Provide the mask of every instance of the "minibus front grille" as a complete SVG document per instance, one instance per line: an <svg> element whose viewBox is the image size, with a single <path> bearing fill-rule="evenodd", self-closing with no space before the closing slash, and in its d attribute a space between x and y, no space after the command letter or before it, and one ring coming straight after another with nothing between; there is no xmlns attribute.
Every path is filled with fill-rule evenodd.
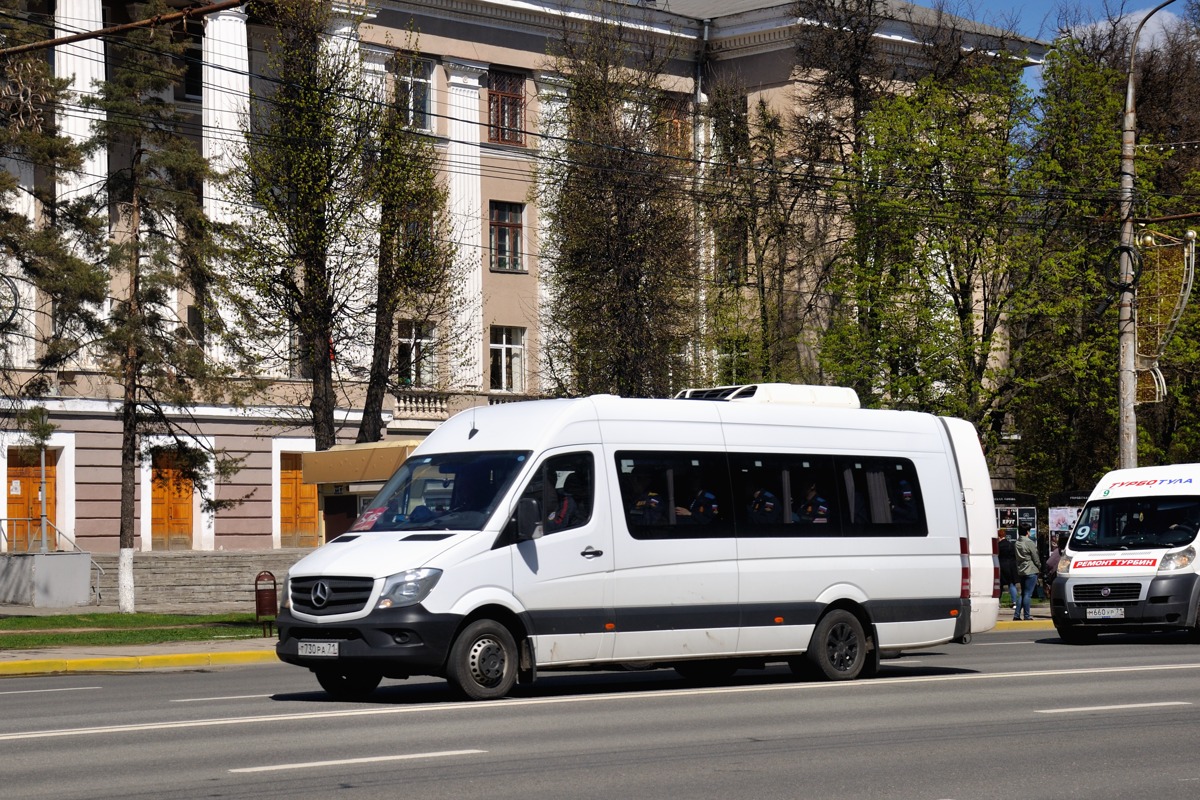
<svg viewBox="0 0 1200 800"><path fill-rule="evenodd" d="M358 612L365 607L371 596L375 580L368 578L344 577L321 577L293 578L290 584L290 597L293 610L310 615L323 616Z"/></svg>
<svg viewBox="0 0 1200 800"><path fill-rule="evenodd" d="M1075 602L1104 604L1111 603L1135 602L1139 600L1141 589L1141 583L1129 583L1111 584L1097 583L1077 585L1073 586L1073 597Z"/></svg>

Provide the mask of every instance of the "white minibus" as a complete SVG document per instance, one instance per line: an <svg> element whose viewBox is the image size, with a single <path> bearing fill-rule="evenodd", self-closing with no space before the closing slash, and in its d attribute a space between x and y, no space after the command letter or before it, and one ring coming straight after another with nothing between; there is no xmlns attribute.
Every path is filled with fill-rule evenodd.
<svg viewBox="0 0 1200 800"><path fill-rule="evenodd" d="M442 424L416 449L349 530L294 564L285 582L276 652L283 661L309 668L329 694L345 698L364 697L386 677L441 675L469 699L499 698L543 670L670 667L689 680L712 680L775 662L828 679L851 679L875 673L881 653L961 641L996 624L999 591L995 520L989 475L975 430L966 422L919 413L861 409L850 390L766 384L687 392L677 399L632 399L606 396L507 403L463 411Z"/></svg>
<svg viewBox="0 0 1200 800"><path fill-rule="evenodd" d="M1194 639L1200 640L1200 574L1197 570L1197 531L1200 526L1200 464L1181 464L1110 471L1095 487L1078 519L1059 562L1051 596L1052 620L1062 640L1076 645L1094 641L1099 632L1150 630L1189 630Z"/></svg>

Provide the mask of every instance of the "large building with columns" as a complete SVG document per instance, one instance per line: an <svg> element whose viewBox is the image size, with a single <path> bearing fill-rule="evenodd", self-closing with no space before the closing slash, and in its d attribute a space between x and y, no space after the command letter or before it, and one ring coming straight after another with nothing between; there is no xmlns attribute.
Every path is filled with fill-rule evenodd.
<svg viewBox="0 0 1200 800"><path fill-rule="evenodd" d="M437 391L412 358L411 391L388 399L386 440L411 445L457 409L538 395L539 216L530 194L531 169L541 147L540 109L562 95L549 66L548 45L561 35L563 14L591 14L590 3L490 0L349 0L327 36L358 46L368 69L383 75L396 50L416 34L420 57L415 69L394 79L408 82L412 116L434 137L443 165L460 255L466 260L464 295L475 298L460 325L473 339L456 363L438 365L455 373L454 391ZM303 458L315 445L289 408L264 405L241 408L215 406L189 409L197 439L245 457L245 466L229 485L205 487L216 497L251 495L247 501L219 513L206 510L199 494L148 462L141 467L137 517L139 550L256 550L313 546L348 527L373 479L358 462L331 462L317 486L304 480ZM777 0L644 0L627 6L628 19L672 43L678 55L670 79L686 101L704 98L705 82L722 73L738 76L753 102L760 96L785 105L794 102L793 4ZM58 374L42 404L57 427L48 444L45 494L53 548L113 553L118 545L120 433L109 386L82 368ZM193 44L186 56L187 77L175 90L175 104L198 122L198 148L218 169L237 169L229 143L237 141L255 83L263 78L267 29L237 6L185 23ZM12 426L0 431L0 466L7 490L0 494L1 551L36 549L43 467L29 459ZM130 22L138 4L106 0L48 0L29 4L50 18L57 38ZM81 94L93 91L112 59L108 38L97 37L53 47L53 71ZM934 24L932 11L897 1L878 36L898 59L920 45L920 30ZM61 179L54 191L66 199L109 171L107 153L93 151L79 174ZM61 109L57 121L63 131L81 141L89 135L94 113L76 105ZM438 331L401 321L401 349L437 348ZM34 359L32 338L17 335L6 341L7 368L20 370ZM231 213L219 187L204 187L205 212L217 220ZM362 412L351 405L338 411L344 440L353 441ZM15 159L2 164L29 187L43 176ZM39 210L29 194L19 211L36 220ZM37 307L23 286L22 311ZM391 450L389 465L406 449ZM20 313L17 324L35 324Z"/></svg>

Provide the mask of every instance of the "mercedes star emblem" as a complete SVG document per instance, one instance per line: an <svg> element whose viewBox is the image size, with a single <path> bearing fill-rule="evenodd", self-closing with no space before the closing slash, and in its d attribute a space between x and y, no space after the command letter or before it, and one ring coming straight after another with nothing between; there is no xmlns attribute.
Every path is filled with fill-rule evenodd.
<svg viewBox="0 0 1200 800"><path fill-rule="evenodd" d="M328 603L330 595L330 586L324 581L318 581L313 586L311 593L311 601L314 608L323 608Z"/></svg>

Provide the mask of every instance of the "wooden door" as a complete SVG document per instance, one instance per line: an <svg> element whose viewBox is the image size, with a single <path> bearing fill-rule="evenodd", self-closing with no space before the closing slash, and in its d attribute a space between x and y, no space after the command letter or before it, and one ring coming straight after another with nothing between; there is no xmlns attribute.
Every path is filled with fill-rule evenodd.
<svg viewBox="0 0 1200 800"><path fill-rule="evenodd" d="M152 531L152 550L187 550L193 547L193 502L194 488L191 481L184 479L181 472L166 454L157 454L153 461L151 487Z"/></svg>
<svg viewBox="0 0 1200 800"><path fill-rule="evenodd" d="M10 552L38 552L41 548L41 469L39 452L28 448L11 448L8 453L7 485L8 489L8 518L4 526ZM52 526L56 519L56 471L57 451L46 450L46 512L47 518L46 539L48 551L57 549L56 531Z"/></svg>
<svg viewBox="0 0 1200 800"><path fill-rule="evenodd" d="M302 478L302 456L298 453L281 453L280 481L281 547L316 547L318 543L318 533L317 488L315 484L304 484Z"/></svg>

